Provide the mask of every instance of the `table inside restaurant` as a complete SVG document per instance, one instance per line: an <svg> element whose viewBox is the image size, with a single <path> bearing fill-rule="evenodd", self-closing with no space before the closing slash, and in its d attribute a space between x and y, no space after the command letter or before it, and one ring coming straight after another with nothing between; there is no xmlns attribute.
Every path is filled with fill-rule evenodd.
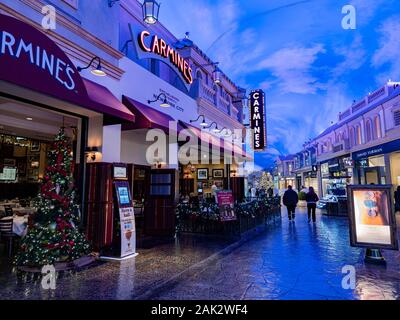
<svg viewBox="0 0 400 320"><path fill-rule="evenodd" d="M11 206L13 213L13 217L9 216L3 217L0 220L4 220L11 219L13 220L13 233L21 237L25 236L27 232L29 216L35 213L36 209L32 207L22 207L18 204L14 202L2 202L0 205L0 214L2 217L5 213L5 206Z"/></svg>

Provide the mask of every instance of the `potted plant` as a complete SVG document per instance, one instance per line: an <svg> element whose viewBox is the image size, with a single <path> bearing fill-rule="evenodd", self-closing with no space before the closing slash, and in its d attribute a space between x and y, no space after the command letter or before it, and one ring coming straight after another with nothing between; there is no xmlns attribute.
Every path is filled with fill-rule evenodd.
<svg viewBox="0 0 400 320"><path fill-rule="evenodd" d="M299 207L305 207L307 206L306 199L306 193L304 191L300 191L298 194L299 201L298 204Z"/></svg>

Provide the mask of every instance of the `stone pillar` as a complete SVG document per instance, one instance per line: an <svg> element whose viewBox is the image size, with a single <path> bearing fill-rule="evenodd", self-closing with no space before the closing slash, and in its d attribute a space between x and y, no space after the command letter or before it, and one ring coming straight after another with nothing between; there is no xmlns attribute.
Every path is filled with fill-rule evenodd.
<svg viewBox="0 0 400 320"><path fill-rule="evenodd" d="M117 125L103 126L103 141L102 154L103 162L113 163L117 163L121 162L121 136L122 138L121 129L121 125L119 124Z"/></svg>
<svg viewBox="0 0 400 320"><path fill-rule="evenodd" d="M392 184L391 168L390 155L391 154L385 154L384 157L385 165L386 183L387 184Z"/></svg>

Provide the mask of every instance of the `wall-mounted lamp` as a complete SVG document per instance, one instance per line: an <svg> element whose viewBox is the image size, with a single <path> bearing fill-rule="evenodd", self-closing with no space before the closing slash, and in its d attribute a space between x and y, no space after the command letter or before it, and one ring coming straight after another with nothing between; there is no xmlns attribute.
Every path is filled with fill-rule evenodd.
<svg viewBox="0 0 400 320"><path fill-rule="evenodd" d="M159 15L160 4L157 1L153 0L144 0L142 7L143 17L143 21L148 24L153 24L157 23Z"/></svg>
<svg viewBox="0 0 400 320"><path fill-rule="evenodd" d="M223 128L218 132L221 133L225 130L225 136L227 137L232 136L232 131L228 129L225 127Z"/></svg>
<svg viewBox="0 0 400 320"><path fill-rule="evenodd" d="M101 59L97 56L95 56L86 67L77 67L77 69L80 73L83 70L90 68L96 59L98 62L98 63L96 68L91 70L91 73L96 76L100 76L102 77L106 76L106 74L102 69L101 63Z"/></svg>
<svg viewBox="0 0 400 320"><path fill-rule="evenodd" d="M218 124L216 122L212 122L207 128L206 126L206 129L210 129L213 125L214 123L215 125L215 127L212 131L215 133L219 133L220 131L218 127Z"/></svg>
<svg viewBox="0 0 400 320"><path fill-rule="evenodd" d="M213 79L215 84L219 85L221 82L221 71L217 66L214 70L213 75Z"/></svg>
<svg viewBox="0 0 400 320"><path fill-rule="evenodd" d="M95 161L96 159L96 154L100 152L100 151L99 147L86 147L85 151L86 157L92 159L90 160Z"/></svg>
<svg viewBox="0 0 400 320"><path fill-rule="evenodd" d="M161 101L160 107L162 107L166 108L170 107L170 103L169 105L166 95L164 93L160 93L156 98L155 100L148 100L148 104L155 103L153 102Z"/></svg>
<svg viewBox="0 0 400 320"><path fill-rule="evenodd" d="M201 127L205 127L204 128L209 126L209 124L207 123L204 115L199 115L197 119L195 120L190 120L190 123L196 122L201 118L203 118L203 120L200 124Z"/></svg>

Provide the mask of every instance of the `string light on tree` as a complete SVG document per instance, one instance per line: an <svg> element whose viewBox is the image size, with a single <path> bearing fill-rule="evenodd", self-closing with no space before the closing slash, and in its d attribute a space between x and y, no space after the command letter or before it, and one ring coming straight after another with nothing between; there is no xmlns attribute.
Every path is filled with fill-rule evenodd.
<svg viewBox="0 0 400 320"><path fill-rule="evenodd" d="M22 240L19 252L16 257L15 262L17 266L42 266L59 262L65 262L75 260L90 253L90 247L84 235L78 230L79 220L79 207L76 200L76 192L74 187L73 174L73 162L71 148L69 140L66 136L63 128L61 128L52 145L48 154L48 164L40 190L39 194L35 201L35 205L37 212L34 217L33 225L29 227L28 233Z"/></svg>

